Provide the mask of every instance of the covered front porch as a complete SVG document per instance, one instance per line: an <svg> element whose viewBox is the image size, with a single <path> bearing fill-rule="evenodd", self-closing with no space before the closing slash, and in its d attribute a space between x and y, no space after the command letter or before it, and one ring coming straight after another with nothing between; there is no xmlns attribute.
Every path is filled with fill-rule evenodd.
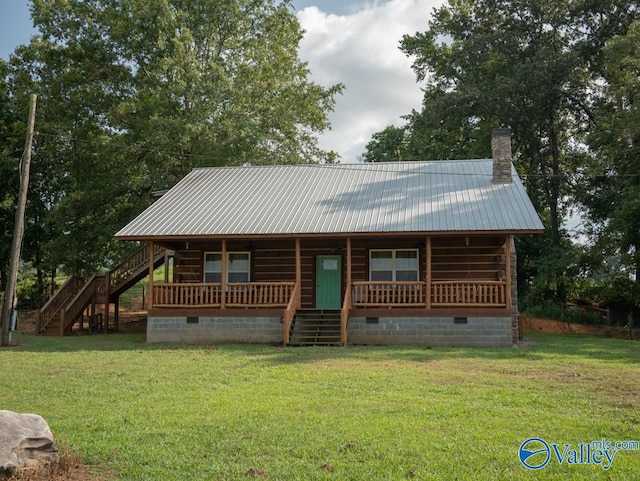
<svg viewBox="0 0 640 481"><path fill-rule="evenodd" d="M175 252L172 275L168 282L154 283L150 275L149 317L177 316L192 319L201 315L223 319L279 318L281 338L285 345L289 344L297 313L313 308L340 311L340 342L345 346L349 340L349 322L350 318L388 317L435 318L486 315L511 316L511 236L494 234L489 236L476 235L442 236L361 236L322 238L300 237L293 239L215 239L155 241L159 245Z"/></svg>

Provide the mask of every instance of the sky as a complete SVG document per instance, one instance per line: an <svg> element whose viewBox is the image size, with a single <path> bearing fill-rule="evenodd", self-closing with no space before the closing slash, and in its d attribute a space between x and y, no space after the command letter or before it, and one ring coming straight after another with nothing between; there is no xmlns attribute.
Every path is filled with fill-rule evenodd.
<svg viewBox="0 0 640 481"><path fill-rule="evenodd" d="M337 97L334 111L329 116L333 128L320 136L319 143L321 148L338 152L342 162L356 162L373 134L392 124L398 126L404 123L401 116L420 109L422 93L411 67L411 61L398 48L402 36L425 30L433 8L442 4L444 0L380 0L360 1L338 0L293 0L297 17L306 34L300 45L300 58L309 63L312 80L326 87L339 83L346 85L343 94ZM6 59L16 46L28 43L31 35L35 33L29 14L28 0L0 0L0 56Z"/></svg>

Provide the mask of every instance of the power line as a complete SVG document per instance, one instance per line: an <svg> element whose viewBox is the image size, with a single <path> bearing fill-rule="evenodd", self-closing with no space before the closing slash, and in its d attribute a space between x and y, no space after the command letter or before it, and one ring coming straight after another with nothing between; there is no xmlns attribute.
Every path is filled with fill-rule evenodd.
<svg viewBox="0 0 640 481"><path fill-rule="evenodd" d="M248 160L221 156L155 149L144 147L131 146L136 152L168 156L184 157L199 160L230 163L226 167L240 167L240 163L246 163ZM583 175L572 173L566 174L522 173L518 172L520 178L558 179L567 180L575 178L582 179L615 178L633 178L640 177L640 173L622 174L623 173ZM312 166L321 166L325 168L334 168L346 171L352 170L381 172L386 173L397 173L397 170L385 169L379 167L368 169L366 165L381 165L387 162L370 162L372 163L334 164L285 164L283 165ZM438 160L430 159L407 159L400 161L390 162L388 163L400 164L416 162L465 162L492 159L442 159ZM88 144L92 141L60 133L54 134L36 132L36 136L46 137ZM491 173L484 174L480 173L449 172L445 175L452 176L484 177L488 178L493 177ZM429 175L429 172L407 170L402 173L412 174ZM254 166L281 165L279 164L264 164L260 162Z"/></svg>

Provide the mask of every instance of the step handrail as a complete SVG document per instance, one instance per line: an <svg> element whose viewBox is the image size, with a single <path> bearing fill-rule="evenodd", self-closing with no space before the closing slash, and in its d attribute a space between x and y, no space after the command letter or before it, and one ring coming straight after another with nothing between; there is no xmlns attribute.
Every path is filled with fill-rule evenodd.
<svg viewBox="0 0 640 481"><path fill-rule="evenodd" d="M146 244L133 253L127 258L121 262L109 272L109 287L108 285L109 294L133 276L138 271L146 266L148 268L149 258L149 244ZM154 263L160 255L164 256L166 250L156 244L154 247Z"/></svg>
<svg viewBox="0 0 640 481"><path fill-rule="evenodd" d="M352 287L350 283L346 287L344 299L343 304L341 310L341 342L343 346L346 346L348 341L348 325L350 314L352 307Z"/></svg>
<svg viewBox="0 0 640 481"><path fill-rule="evenodd" d="M67 280L49 299L45 304L38 312L36 323L36 333L44 332L49 324L53 321L72 295L80 287L85 283L85 279L83 277L72 275Z"/></svg>
<svg viewBox="0 0 640 481"><path fill-rule="evenodd" d="M93 275L67 305L62 312L60 327L60 332L63 336L68 326L73 324L86 307L96 295L96 291L97 279L102 276Z"/></svg>
<svg viewBox="0 0 640 481"><path fill-rule="evenodd" d="M296 282L286 309L285 309L283 322L284 326L284 346L288 345L290 340L290 333L291 325L296 314L296 310L300 308L301 302L301 287L299 282Z"/></svg>

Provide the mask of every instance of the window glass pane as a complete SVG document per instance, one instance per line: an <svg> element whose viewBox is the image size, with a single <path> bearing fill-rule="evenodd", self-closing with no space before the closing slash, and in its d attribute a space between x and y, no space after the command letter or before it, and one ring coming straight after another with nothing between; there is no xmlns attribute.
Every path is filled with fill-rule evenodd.
<svg viewBox="0 0 640 481"><path fill-rule="evenodd" d="M371 253L371 258L382 259L386 258L391 259L393 256L393 251L391 250L372 250Z"/></svg>
<svg viewBox="0 0 640 481"><path fill-rule="evenodd" d="M327 271L337 271L338 269L338 263L337 259L323 259L322 262L322 270Z"/></svg>
<svg viewBox="0 0 640 481"><path fill-rule="evenodd" d="M396 274L396 280L399 281L417 281L417 272L415 271L397 271Z"/></svg>
<svg viewBox="0 0 640 481"><path fill-rule="evenodd" d="M221 281L221 273L219 272L211 272L209 273L205 273L204 280L204 282L209 283L220 283Z"/></svg>
<svg viewBox="0 0 640 481"><path fill-rule="evenodd" d="M371 274L371 280L374 281L392 281L393 279L393 275L392 271L372 271Z"/></svg>
<svg viewBox="0 0 640 481"><path fill-rule="evenodd" d="M242 272L229 272L228 277L228 282L230 283L249 282L248 273Z"/></svg>
<svg viewBox="0 0 640 481"><path fill-rule="evenodd" d="M371 270L392 270L393 266L393 251L371 251Z"/></svg>
<svg viewBox="0 0 640 481"><path fill-rule="evenodd" d="M418 265L417 252L415 251L397 251L396 256L396 269L401 270L417 270Z"/></svg>
<svg viewBox="0 0 640 481"><path fill-rule="evenodd" d="M209 253L205 255L205 268L204 266L205 273L214 272L221 272L221 266L222 268L221 259L221 253Z"/></svg>
<svg viewBox="0 0 640 481"><path fill-rule="evenodd" d="M229 259L228 268L229 272L245 272L245 273L249 271L249 253L229 253Z"/></svg>

